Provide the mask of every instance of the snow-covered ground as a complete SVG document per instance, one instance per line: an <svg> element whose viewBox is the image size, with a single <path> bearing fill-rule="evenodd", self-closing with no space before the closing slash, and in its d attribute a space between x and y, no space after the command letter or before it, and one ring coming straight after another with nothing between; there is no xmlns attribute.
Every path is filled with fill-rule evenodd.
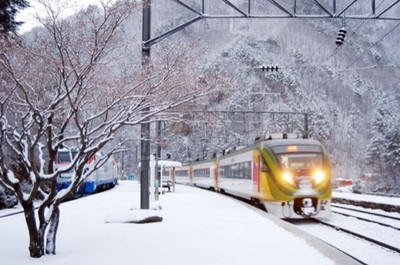
<svg viewBox="0 0 400 265"><path fill-rule="evenodd" d="M391 205L399 206L400 204L400 197L389 197L372 195L360 194L352 193L348 190L341 190L341 192L333 192L332 196L336 198L340 198L357 201L361 201L372 202Z"/></svg>
<svg viewBox="0 0 400 265"><path fill-rule="evenodd" d="M162 222L142 224L122 223L143 215L143 210L130 210L139 206L140 188L139 183L132 181L122 181L117 187L111 190L62 204L61 215L57 244L57 255L48 255L38 259L30 259L28 251L28 234L22 213L0 219L0 264L49 264L53 265L78 264L94 264L98 265L113 264L158 264L190 265L199 264L238 265L253 264L351 264L351 261L341 258L339 262L332 259L341 256L336 250L332 250L299 232L293 232L293 227L259 210L220 194L185 186L177 186L176 192L167 193L161 196L159 201L162 209L152 213L164 217Z"/></svg>
<svg viewBox="0 0 400 265"><path fill-rule="evenodd" d="M400 260L400 254L390 250L376 246L367 241L361 240L337 229L331 228L324 225L317 225L309 223L304 223L297 225L298 228L325 241L334 246L344 250L351 255L365 263L363 264L384 265L398 265ZM399 231L392 229L382 227L380 228L376 225L371 225L371 223L361 221L351 217L341 216L333 213L329 223L333 224L337 224L337 227L347 228L352 231L354 231L384 243L394 246L398 246L398 237Z"/></svg>

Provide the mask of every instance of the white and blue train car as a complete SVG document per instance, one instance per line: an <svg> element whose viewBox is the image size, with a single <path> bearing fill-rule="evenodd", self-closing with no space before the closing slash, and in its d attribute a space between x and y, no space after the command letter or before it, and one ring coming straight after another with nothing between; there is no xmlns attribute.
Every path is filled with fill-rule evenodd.
<svg viewBox="0 0 400 265"><path fill-rule="evenodd" d="M118 180L118 171L117 164L113 158L110 158L99 168L92 173L84 180L83 185L79 188L78 193L94 193L97 191L108 189L113 187L117 184ZM76 151L71 151L66 149L62 149L57 152L54 165L55 170L62 167L68 166L77 153ZM60 190L66 188L71 184L71 180L73 169L69 171L61 174L57 179L57 190ZM104 157L101 153L96 153L86 164L84 170L83 169L84 174L88 172L93 170L98 161Z"/></svg>

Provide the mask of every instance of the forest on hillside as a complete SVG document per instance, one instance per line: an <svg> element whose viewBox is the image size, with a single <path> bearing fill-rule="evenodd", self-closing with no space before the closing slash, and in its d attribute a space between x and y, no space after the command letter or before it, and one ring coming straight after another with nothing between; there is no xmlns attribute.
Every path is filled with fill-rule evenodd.
<svg viewBox="0 0 400 265"><path fill-rule="evenodd" d="M0 36L0 187L1 201L9 207L16 203L15 195L23 208L30 239L29 248L30 256L37 258L47 254L55 254L57 233L60 216L60 204L79 190L91 174L109 171L113 177L133 173L139 175L139 160L143 169L147 168L149 154L156 153L157 145L161 147L160 157L185 162L219 156L228 149L252 144L256 138L272 133L289 133L320 140L328 151L332 166L333 178L350 178L356 180L361 176L371 176L371 182L358 188L364 191L391 193L400 193L400 100L398 83L400 56L398 49L400 24L399 20L296 18L226 18L235 12L240 12L245 0L153 0L150 7L134 0L101 1L102 5L94 5L78 8L76 1L39 1L41 9L35 9L37 26L22 35L5 33ZM142 40L142 17L148 17L151 6L151 37L157 40L151 46ZM297 9L305 14L319 9L311 3L328 4L329 0L297 1ZM270 10L272 1L253 0L252 7L257 12ZM339 29L344 27L347 31L346 41L341 45L334 43ZM222 15L206 18L198 15L201 7L207 7L201 12ZM60 190L58 184L60 177L68 181L68 186ZM386 0L377 2L377 8L388 8ZM175 33L159 39L170 30ZM400 4L391 11L400 12ZM67 159L58 159L63 152ZM364 9L363 3L355 8ZM145 155L140 157L140 147Z"/></svg>
<svg viewBox="0 0 400 265"><path fill-rule="evenodd" d="M155 51L163 47L196 41L195 49L203 52L196 66L202 71L231 77L231 83L223 90L191 107L200 111L221 111L225 113L194 113L189 120L196 119L196 123L184 122L164 132L163 151L171 153L176 160L185 161L221 153L224 149L251 144L256 137L270 133L284 132L304 134L304 113L308 113L308 136L322 141L330 152L333 177L356 179L363 175L373 176L373 184L366 189L382 192L400 192L400 93L399 80L400 52L397 45L400 41L399 21L369 20L309 19L205 19L184 29L153 46ZM153 34L167 30L191 18L192 14L171 3L154 1ZM222 13L234 12L221 1L209 1L206 12ZM336 46L335 41L338 30L346 27L347 34L344 45ZM277 65L280 70L272 72L260 71L261 65ZM267 1L255 1L261 11L271 7ZM314 8L306 1L298 1L298 9ZM247 111L272 112L282 112L282 115L265 113L242 114ZM366 2L354 7L353 12L366 8ZM195 7L200 1L183 1ZM377 6L384 9L386 3L382 0ZM240 6L248 1L231 1ZM400 14L400 7L392 11Z"/></svg>
<svg viewBox="0 0 400 265"><path fill-rule="evenodd" d="M219 87L209 95L197 98L166 113L156 116L152 120L161 120L161 139L156 138L156 122L151 122L151 153L155 152L157 142L161 145L161 158L165 158L167 153L171 154L171 159L184 162L220 155L224 149L253 144L254 138L272 133L295 133L322 141L330 154L333 177L356 179L365 174L373 177L373 184L367 187L370 191L400 193L400 52L398 48L400 41L400 21L394 20L356 19L286 18L240 19L202 19L180 30L151 47L152 70L155 74L168 68L179 58L182 77L169 86ZM111 58L106 67L93 74L113 77L105 81L117 80L117 76L130 74L140 76L139 70L142 66L141 40L142 34L142 15L140 5L134 14L122 23L117 32L124 46L116 44L107 55ZM153 38L194 18L194 13L176 2L184 3L195 10L200 10L203 1L195 0L176 1L170 0L152 0L151 30ZM139 172L137 167L140 160L140 126L127 126L117 132L112 144L124 142L124 151L116 154L124 173ZM232 15L235 11L223 1L206 0L206 13ZM23 35L24 42L30 45L43 38L43 27L37 27ZM297 1L298 12L311 13L317 8L314 1ZM256 12L267 11L274 8L269 1L252 1L252 7ZM334 43L339 31L343 26L347 31L345 42L340 47ZM346 12L368 11L368 1L360 2ZM376 2L378 11L386 8L391 4L384 0ZM237 7L245 9L246 0L231 0ZM278 71L261 71L264 65L278 66ZM65 19L71 27L77 16ZM400 6L392 8L391 13L400 14ZM155 97L152 107L156 110L159 98ZM89 6L90 13L96 13L98 7ZM327 6L331 1L320 1ZM286 1L276 1L282 4Z"/></svg>

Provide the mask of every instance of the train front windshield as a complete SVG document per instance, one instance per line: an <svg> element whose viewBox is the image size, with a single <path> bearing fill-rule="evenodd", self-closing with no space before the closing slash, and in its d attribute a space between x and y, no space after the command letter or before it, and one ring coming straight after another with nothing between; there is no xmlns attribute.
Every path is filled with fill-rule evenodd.
<svg viewBox="0 0 400 265"><path fill-rule="evenodd" d="M57 153L56 162L57 163L70 163L75 156L77 155L77 151L60 151Z"/></svg>
<svg viewBox="0 0 400 265"><path fill-rule="evenodd" d="M278 163L283 170L297 170L319 168L323 168L323 162L322 151L320 146L312 145L290 145L288 146L277 146L272 148L277 158Z"/></svg>

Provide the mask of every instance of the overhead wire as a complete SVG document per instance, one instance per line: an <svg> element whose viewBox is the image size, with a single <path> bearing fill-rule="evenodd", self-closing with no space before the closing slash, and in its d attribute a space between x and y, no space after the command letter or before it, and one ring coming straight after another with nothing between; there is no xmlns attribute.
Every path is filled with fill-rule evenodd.
<svg viewBox="0 0 400 265"><path fill-rule="evenodd" d="M400 26L400 22L399 22L389 31L385 34L379 39L374 43L365 51L350 64L344 69L347 70L356 62L360 59L376 45L381 41L387 36L391 33L398 27Z"/></svg>
<svg viewBox="0 0 400 265"><path fill-rule="evenodd" d="M395 27L385 34L366 51L357 58L343 70L340 71L353 70L358 70L356 69L349 69L353 64L361 58L372 48L384 38L392 32L399 26L400 26L400 21ZM316 67L317 68L318 68L325 62L329 59L336 55L343 47L343 45L335 48L333 52L321 61ZM346 39L347 39L347 41L353 37L359 30L364 24L371 20L372 19L364 19L352 32ZM383 0L376 6L376 10L386 2L386 0ZM369 69L377 67L374 65L372 66L371 66L360 68L357 69ZM289 67L291 66L287 66L285 67L279 67L282 68L294 68L298 69L299 67L297 66ZM330 41L331 40L327 40L321 45L319 46L321 47L325 46L326 43ZM362 6L359 8L363 8L369 3L367 2ZM371 13L368 17L372 17L375 13ZM303 66L299 68L307 68L310 66ZM345 17L342 17L343 21L345 20Z"/></svg>
<svg viewBox="0 0 400 265"><path fill-rule="evenodd" d="M343 46L339 46L335 48L335 49L331 54L320 62L317 67L318 68L326 61L335 55L341 50ZM352 38L361 27L368 21L370 20L366 19L360 23L353 32L352 34L351 34L346 38L348 43L348 40ZM375 7L378 8L387 0L383 0ZM368 5L368 2L367 2L360 8L364 8L367 3ZM368 17L371 17L375 14L371 13ZM345 20L345 17L343 17L343 20Z"/></svg>

